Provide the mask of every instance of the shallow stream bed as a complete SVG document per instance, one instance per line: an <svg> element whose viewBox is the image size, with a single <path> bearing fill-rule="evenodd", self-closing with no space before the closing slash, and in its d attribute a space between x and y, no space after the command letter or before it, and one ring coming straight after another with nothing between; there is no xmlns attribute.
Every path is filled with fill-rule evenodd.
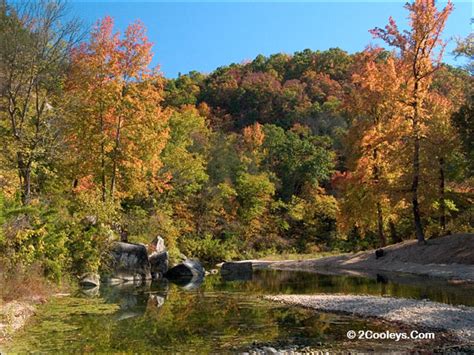
<svg viewBox="0 0 474 355"><path fill-rule="evenodd" d="M88 352L221 353L254 351L270 347L279 350L283 349L305 351L310 350L395 350L436 349L448 345L456 345L449 336L439 333L435 341L373 341L349 340L346 335L349 330L398 331L409 331L414 329L396 324L344 315L320 312L263 300L263 295L337 293L378 295L431 300L448 304L474 306L474 287L470 285L451 285L443 281L399 275L380 275L374 278L329 275L292 271L256 270L250 280L224 280L218 275L208 275L202 284L175 285L165 280L139 286L131 284L90 290L69 296L55 298L39 308L37 314L14 338L3 350L13 353L29 351L55 353Z"/></svg>

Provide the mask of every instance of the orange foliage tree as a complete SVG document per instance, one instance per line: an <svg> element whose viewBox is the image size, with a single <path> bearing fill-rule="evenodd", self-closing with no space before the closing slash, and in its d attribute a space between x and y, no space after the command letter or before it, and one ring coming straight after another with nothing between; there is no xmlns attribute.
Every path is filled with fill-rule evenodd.
<svg viewBox="0 0 474 355"><path fill-rule="evenodd" d="M146 37L144 27L139 21L128 26L123 37L113 31L113 21L109 16L98 22L92 33L88 43L83 43L72 52L72 64L67 86L71 106L69 142L72 148L73 174L78 188L89 188L80 182L92 181L92 186L100 188L102 201L139 193L145 194L150 191L163 189L165 182L158 173L161 166L160 154L166 144L168 133L166 126L170 113L159 105L163 99L163 79L156 70L150 70L149 65L152 59L151 44Z"/></svg>
<svg viewBox="0 0 474 355"><path fill-rule="evenodd" d="M442 32L453 7L450 1L443 10L438 10L434 0L416 0L405 5L410 14L410 31L400 31L392 18L389 19L389 23L384 29L378 28L371 30L374 37L382 39L388 44L398 49L402 64L399 73L405 82L405 95L400 95L399 99L405 103L404 115L411 124L410 133L410 138L412 146L411 198L413 215L416 236L419 242L423 243L425 239L420 210L420 176L421 172L420 161L420 150L423 133L426 123L431 117L427 109L427 99L429 95L429 88L434 74L440 67L442 57L446 43L441 38Z"/></svg>
<svg viewBox="0 0 474 355"><path fill-rule="evenodd" d="M341 175L335 180L344 193L341 209L342 225L346 229L356 224L363 232L372 229L376 219L376 227L381 246L386 245L386 237L384 231L384 210L390 210L390 203L400 172L396 163L397 157L395 153L400 150L400 140L405 130L403 117L401 115L401 105L398 99L403 82L400 79L398 74L399 60L385 53L379 48L369 48L359 55L352 71L352 88L346 97L345 104L353 119L348 136L348 144L351 148L347 164L350 173Z"/></svg>

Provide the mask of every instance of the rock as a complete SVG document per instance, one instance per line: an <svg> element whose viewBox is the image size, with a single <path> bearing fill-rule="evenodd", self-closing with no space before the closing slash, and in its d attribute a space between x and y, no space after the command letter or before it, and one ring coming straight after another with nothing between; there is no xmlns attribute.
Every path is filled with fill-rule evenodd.
<svg viewBox="0 0 474 355"><path fill-rule="evenodd" d="M181 253L178 255L178 259L182 262L189 259L185 254Z"/></svg>
<svg viewBox="0 0 474 355"><path fill-rule="evenodd" d="M81 222L84 226L88 228L96 225L97 223L97 216L93 215L86 215L81 221Z"/></svg>
<svg viewBox="0 0 474 355"><path fill-rule="evenodd" d="M177 279L181 278L190 279L196 277L203 278L205 275L205 271L199 261L190 259L188 259L181 263L175 266L166 272L165 277L169 279Z"/></svg>
<svg viewBox="0 0 474 355"><path fill-rule="evenodd" d="M252 279L253 271L252 262L225 262L222 266L220 271L222 276L224 280L228 281L239 280L243 280L243 281Z"/></svg>
<svg viewBox="0 0 474 355"><path fill-rule="evenodd" d="M151 269L146 247L143 245L121 242L117 242L113 244L111 252L112 257L111 272L110 279L117 279L127 281L138 281L138 279L151 279Z"/></svg>
<svg viewBox="0 0 474 355"><path fill-rule="evenodd" d="M206 270L205 274L207 275L205 276L212 275L217 275L219 272L220 271L216 269L212 269L208 271Z"/></svg>
<svg viewBox="0 0 474 355"><path fill-rule="evenodd" d="M92 288L96 287L100 285L100 277L98 274L94 273L87 273L82 276L79 281L79 285L82 287L87 288Z"/></svg>
<svg viewBox="0 0 474 355"><path fill-rule="evenodd" d="M153 253L149 256L149 260L151 269L151 274L153 279L158 279L162 276L168 271L169 263L169 256L167 251L166 251L159 253L157 252Z"/></svg>
<svg viewBox="0 0 474 355"><path fill-rule="evenodd" d="M149 245L150 250L150 254L157 253L162 253L167 251L167 250L165 246L164 239L160 236L158 236L153 239L153 240Z"/></svg>
<svg viewBox="0 0 474 355"><path fill-rule="evenodd" d="M385 254L384 250L382 249L377 249L375 252L376 259L378 259L384 256Z"/></svg>

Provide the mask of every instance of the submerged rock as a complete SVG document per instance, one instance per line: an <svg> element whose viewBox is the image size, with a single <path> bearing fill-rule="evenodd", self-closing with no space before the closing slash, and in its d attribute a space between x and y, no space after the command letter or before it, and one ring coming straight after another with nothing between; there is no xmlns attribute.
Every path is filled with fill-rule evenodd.
<svg viewBox="0 0 474 355"><path fill-rule="evenodd" d="M137 281L137 279L151 279L151 268L146 248L144 245L120 242L115 242L111 251L112 261L109 279L117 280L132 281Z"/></svg>
<svg viewBox="0 0 474 355"><path fill-rule="evenodd" d="M229 281L238 280L242 280L244 281L252 279L253 271L252 262L224 262L221 267L221 274L224 280Z"/></svg>

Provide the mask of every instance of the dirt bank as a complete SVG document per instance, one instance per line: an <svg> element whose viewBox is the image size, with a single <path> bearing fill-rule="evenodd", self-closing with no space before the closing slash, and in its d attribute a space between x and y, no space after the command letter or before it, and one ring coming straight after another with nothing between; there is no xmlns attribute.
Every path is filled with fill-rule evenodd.
<svg viewBox="0 0 474 355"><path fill-rule="evenodd" d="M30 302L12 301L5 304L0 305L0 345L4 343L11 338L14 332L23 327L27 321L35 312L35 306Z"/></svg>
<svg viewBox="0 0 474 355"><path fill-rule="evenodd" d="M269 300L316 309L327 312L338 312L365 317L371 317L413 326L413 330L422 331L426 329L447 331L458 338L460 342L469 345L474 345L474 311L473 307L455 306L424 300L358 295L279 295L277 296L265 296L264 298Z"/></svg>
<svg viewBox="0 0 474 355"><path fill-rule="evenodd" d="M457 234L435 239L429 239L425 245L420 245L414 240L406 241L393 245L384 248L385 254L382 258L376 259L374 250L315 259L303 260L266 261L252 260L254 268L267 268L297 270L309 270L325 272L333 270L344 270L350 273L367 270L376 271L401 272L434 277L439 277L457 282L461 281L474 283L474 234Z"/></svg>
<svg viewBox="0 0 474 355"><path fill-rule="evenodd" d="M51 297L58 297L63 294L54 292L64 291L69 289L69 285L66 281L60 286L47 280L40 269L31 268L27 271L22 269L14 270L10 270L8 276L0 261L0 355L1 353L2 344L10 340L14 333L25 325L30 317L34 315L36 307L40 304L44 303Z"/></svg>

